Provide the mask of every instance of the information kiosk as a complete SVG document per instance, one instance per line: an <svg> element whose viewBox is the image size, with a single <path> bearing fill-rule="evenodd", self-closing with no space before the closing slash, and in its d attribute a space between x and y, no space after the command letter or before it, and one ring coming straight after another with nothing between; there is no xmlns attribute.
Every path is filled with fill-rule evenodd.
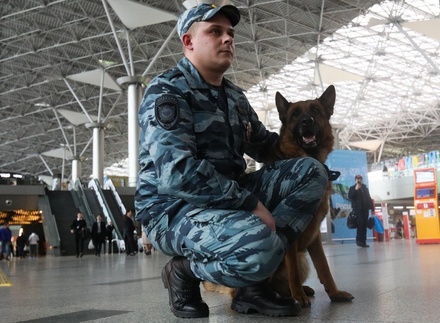
<svg viewBox="0 0 440 323"><path fill-rule="evenodd" d="M429 168L425 169L420 169L414 170L415 191L414 196L414 205L416 216L416 227L417 237L416 242L419 244L440 243L440 225L438 207L437 182L436 173L437 172L435 168Z"/></svg>

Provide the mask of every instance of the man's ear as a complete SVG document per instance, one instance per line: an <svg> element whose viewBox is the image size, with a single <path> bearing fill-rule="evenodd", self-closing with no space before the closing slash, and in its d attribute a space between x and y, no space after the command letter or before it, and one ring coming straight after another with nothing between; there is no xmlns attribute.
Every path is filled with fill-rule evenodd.
<svg viewBox="0 0 440 323"><path fill-rule="evenodd" d="M183 46L187 49L191 49L193 48L192 45L192 38L190 34L186 33L182 36L182 42Z"/></svg>

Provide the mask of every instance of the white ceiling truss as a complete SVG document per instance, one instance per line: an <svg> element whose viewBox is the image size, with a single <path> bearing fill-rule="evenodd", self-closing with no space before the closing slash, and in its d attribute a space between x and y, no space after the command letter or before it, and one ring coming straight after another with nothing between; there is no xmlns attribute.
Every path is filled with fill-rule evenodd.
<svg viewBox="0 0 440 323"><path fill-rule="evenodd" d="M440 55L440 5L438 0L386 1L372 0L242 0L232 2L239 8L242 19L236 30L236 61L226 76L247 91L250 101L268 128L277 131L280 125L274 102L275 91L279 91L291 101L317 97L329 83L336 86L337 100L332 121L339 133L339 147L345 149L367 149L370 162L440 149ZM177 63L182 56L181 45L175 30L176 19L185 8L180 0L2 0L0 23L0 170L39 175L62 173L63 160L77 154L81 155L83 176L88 177L92 172L92 130L84 125L91 120L105 119L108 124L104 143L106 167L115 164L123 170L128 153L127 134L127 96L115 80L128 75L140 76L147 81ZM71 172L68 162L64 173L68 178Z"/></svg>

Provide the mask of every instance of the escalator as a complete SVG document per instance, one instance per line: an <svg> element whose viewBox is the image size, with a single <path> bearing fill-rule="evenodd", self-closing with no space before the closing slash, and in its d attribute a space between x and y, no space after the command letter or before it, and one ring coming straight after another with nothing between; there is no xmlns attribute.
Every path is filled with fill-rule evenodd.
<svg viewBox="0 0 440 323"><path fill-rule="evenodd" d="M88 187L94 194L96 198L97 203L102 208L103 214L107 222L111 221L114 225L113 238L119 241L123 239L122 234L120 223L121 214L119 209L118 209L116 200L110 199L109 204L107 201L104 191L101 187L98 180L93 179L89 182ZM112 208L108 205L112 205Z"/></svg>
<svg viewBox="0 0 440 323"><path fill-rule="evenodd" d="M97 180L92 180L89 184L89 188L84 188L79 181L73 182L69 185L70 191L46 191L51 211L58 229L59 247L58 255L76 255L74 236L70 233L70 227L78 212L82 212L88 228L90 229L98 214L103 215L107 222L112 221L115 228L113 234L116 241L122 240L122 234L124 230L123 216L125 213L125 207L111 182L111 186L106 189L101 189ZM87 254L92 252L87 249L88 239L85 243L84 253Z"/></svg>
<svg viewBox="0 0 440 323"><path fill-rule="evenodd" d="M108 206L110 211L113 216L114 221L113 225L118 227L119 232L123 233L124 229L123 216L124 215L121 210L115 199L113 192L110 190L102 190L103 196Z"/></svg>
<svg viewBox="0 0 440 323"><path fill-rule="evenodd" d="M86 199L88 203L89 207L94 219L96 219L96 216L99 214L104 215L103 209L102 208L97 199L95 191L91 189L83 189Z"/></svg>
<svg viewBox="0 0 440 323"><path fill-rule="evenodd" d="M50 208L53 215L55 219L60 239L59 254L63 256L74 255L76 254L75 245L75 241L74 236L70 233L70 228L73 221L76 217L78 211L78 207L75 204L74 200L70 191L47 191L46 193L49 199Z"/></svg>

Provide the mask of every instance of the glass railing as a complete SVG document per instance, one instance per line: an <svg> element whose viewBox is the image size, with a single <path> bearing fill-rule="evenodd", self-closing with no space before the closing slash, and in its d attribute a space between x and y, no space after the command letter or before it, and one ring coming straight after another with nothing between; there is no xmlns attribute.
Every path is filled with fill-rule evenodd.
<svg viewBox="0 0 440 323"><path fill-rule="evenodd" d="M45 238L47 245L47 251L46 251L48 255L52 255L59 256L60 254L60 237L55 218L51 211L49 200L46 195L41 196L41 194L38 198L39 207L42 212L42 216L43 220L42 222Z"/></svg>

